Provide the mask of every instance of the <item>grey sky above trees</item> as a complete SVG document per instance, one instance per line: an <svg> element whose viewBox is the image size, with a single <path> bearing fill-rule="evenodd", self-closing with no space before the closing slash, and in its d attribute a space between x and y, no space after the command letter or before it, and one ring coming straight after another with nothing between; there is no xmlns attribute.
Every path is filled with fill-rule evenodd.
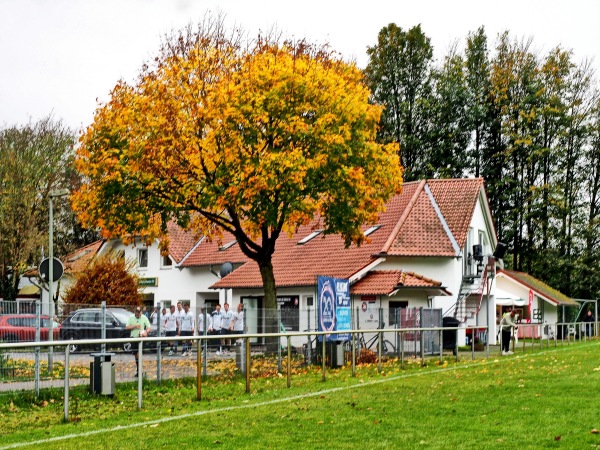
<svg viewBox="0 0 600 450"><path fill-rule="evenodd" d="M347 58L354 58L363 69L367 62L366 48L376 43L378 32L392 21L405 30L420 24L423 31L430 39L438 63L457 39L462 49L468 34L484 24L489 41L495 41L498 34L508 29L514 37L534 37L534 46L544 53L559 44L574 51L576 60L595 58L597 67L600 36L597 20L600 15L600 3L586 0L568 2L542 0L491 2L475 0L403 2L377 1L356 6L340 1L320 2L308 0L301 4L277 1L213 0L194 1L178 0L93 0L84 2L72 0L0 0L0 59L3 69L0 73L0 125L25 124L30 118L36 121L51 113L75 130L91 123L98 99L104 101L119 78L132 82L143 62L154 55L159 46L160 37L173 28L179 29L191 21L196 23L208 10L224 12L230 22L240 25L254 35L258 29L266 30L275 25L286 34L320 42L327 41Z"/></svg>

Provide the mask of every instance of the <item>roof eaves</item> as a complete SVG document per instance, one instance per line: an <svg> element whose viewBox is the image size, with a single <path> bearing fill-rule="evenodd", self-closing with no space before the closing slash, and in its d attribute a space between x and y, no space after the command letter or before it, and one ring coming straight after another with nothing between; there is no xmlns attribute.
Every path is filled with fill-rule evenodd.
<svg viewBox="0 0 600 450"><path fill-rule="evenodd" d="M382 257L378 257L378 258L370 263L366 266L359 270L349 277L349 281L350 283L354 283L362 278L370 271L375 267L386 260L386 258Z"/></svg>

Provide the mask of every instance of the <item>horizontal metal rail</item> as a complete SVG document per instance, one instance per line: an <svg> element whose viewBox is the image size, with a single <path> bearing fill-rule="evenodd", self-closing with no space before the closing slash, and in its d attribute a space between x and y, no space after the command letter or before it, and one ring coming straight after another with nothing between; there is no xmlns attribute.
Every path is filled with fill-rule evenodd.
<svg viewBox="0 0 600 450"><path fill-rule="evenodd" d="M485 326L469 326L465 327L436 327L390 328L347 330L342 330L334 332L313 331L293 332L241 334L215 335L179 336L168 336L137 338L121 338L91 339L47 341L7 343L0 343L0 349L14 349L44 347L64 347L74 343L85 346L109 343L134 343L143 342L143 343L171 341L194 341L231 339L233 340L249 338L269 338L317 336L327 336L341 334L359 334L363 333L367 334L390 333L411 333L429 331L461 330L478 329L478 330L487 329Z"/></svg>

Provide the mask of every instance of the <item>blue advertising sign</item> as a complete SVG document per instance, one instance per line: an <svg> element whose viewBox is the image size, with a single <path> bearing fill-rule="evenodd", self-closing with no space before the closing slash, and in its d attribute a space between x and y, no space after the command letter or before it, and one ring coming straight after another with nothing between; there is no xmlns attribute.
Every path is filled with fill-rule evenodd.
<svg viewBox="0 0 600 450"><path fill-rule="evenodd" d="M350 339L349 333L339 333L351 329L350 285L349 280L323 276L318 276L318 291L319 331L332 332L332 334L328 335L326 341L346 341Z"/></svg>

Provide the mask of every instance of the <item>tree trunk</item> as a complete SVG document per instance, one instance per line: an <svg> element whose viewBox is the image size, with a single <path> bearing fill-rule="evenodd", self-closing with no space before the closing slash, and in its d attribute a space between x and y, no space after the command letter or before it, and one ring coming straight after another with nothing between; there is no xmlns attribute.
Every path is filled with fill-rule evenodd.
<svg viewBox="0 0 600 450"><path fill-rule="evenodd" d="M266 260L258 262L262 279L264 292L264 301L263 305L264 311L264 333L279 333L279 326L277 318L277 296L276 287L271 257ZM267 353L272 353L277 352L280 338L274 337L269 337L265 339Z"/></svg>

